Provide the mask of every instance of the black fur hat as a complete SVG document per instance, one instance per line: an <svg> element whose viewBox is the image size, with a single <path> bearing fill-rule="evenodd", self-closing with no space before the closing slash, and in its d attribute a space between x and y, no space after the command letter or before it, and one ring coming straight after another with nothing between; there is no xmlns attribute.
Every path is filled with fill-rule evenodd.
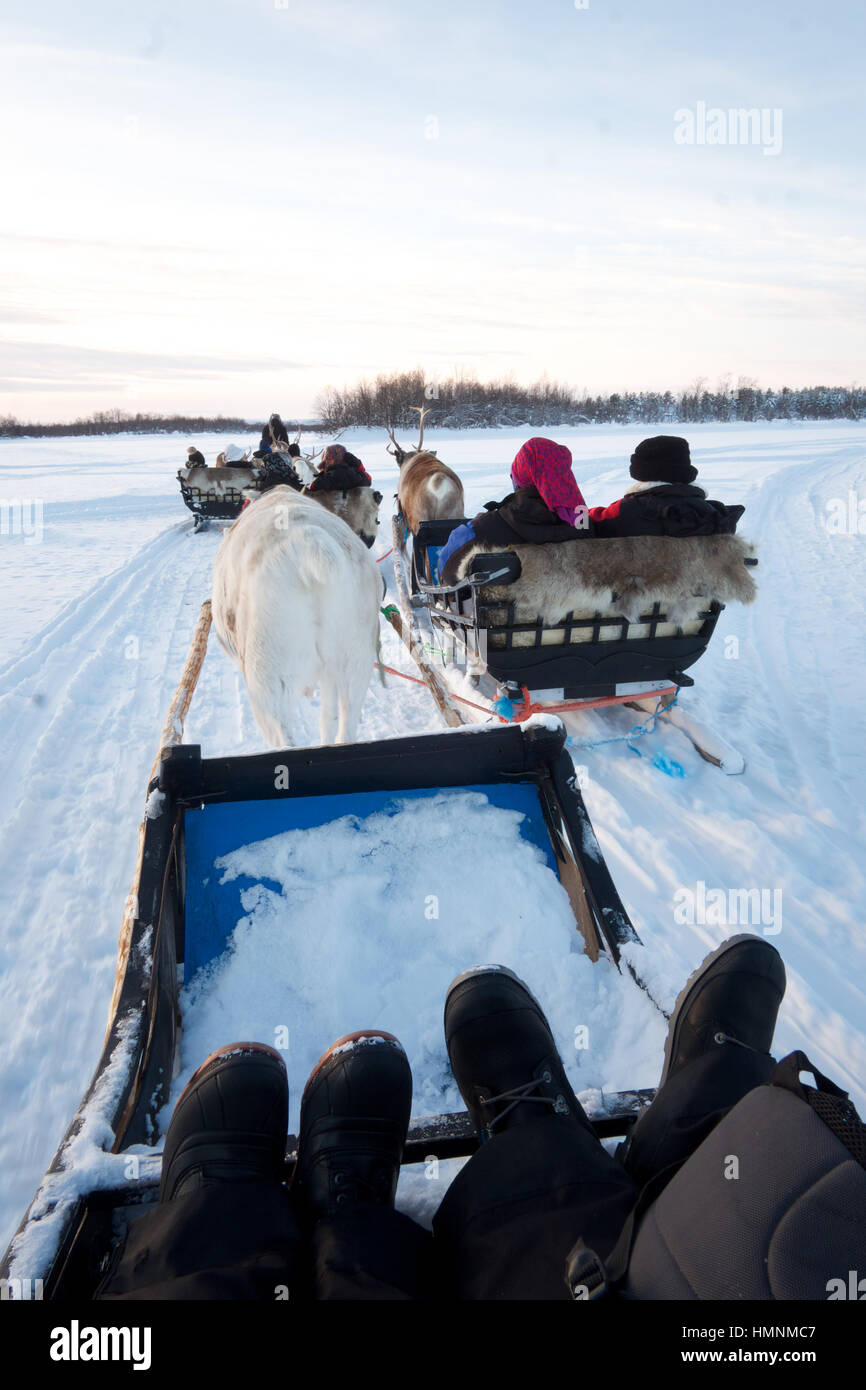
<svg viewBox="0 0 866 1390"><path fill-rule="evenodd" d="M630 475L638 481L645 482L657 481L679 484L690 484L697 478L698 474L691 462L688 442L683 438L672 436L657 436L643 440L637 447L630 460Z"/></svg>

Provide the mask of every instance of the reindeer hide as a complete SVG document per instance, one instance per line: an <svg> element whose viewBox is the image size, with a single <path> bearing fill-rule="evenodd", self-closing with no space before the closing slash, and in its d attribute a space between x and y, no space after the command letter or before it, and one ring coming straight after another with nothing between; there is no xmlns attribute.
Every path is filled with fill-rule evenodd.
<svg viewBox="0 0 866 1390"><path fill-rule="evenodd" d="M539 618L553 626L571 612L578 616L595 614L622 615L634 623L657 603L673 624L693 623L709 601L751 603L757 591L750 569L742 562L754 553L751 545L736 535L683 537L647 536L584 539L578 542L537 546L516 544L495 548L515 553L521 561L522 576L511 585L486 586L479 591L479 600L491 602L515 601L515 622L536 622ZM459 578L471 574L475 554L496 552L493 547L475 545L459 564Z"/></svg>

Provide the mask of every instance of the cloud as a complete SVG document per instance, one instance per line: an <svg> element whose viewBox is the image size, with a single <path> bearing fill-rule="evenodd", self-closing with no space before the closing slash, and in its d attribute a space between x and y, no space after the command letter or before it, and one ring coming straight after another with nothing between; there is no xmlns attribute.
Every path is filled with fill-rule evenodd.
<svg viewBox="0 0 866 1390"><path fill-rule="evenodd" d="M21 389L70 389L76 386L91 389L101 384L116 389L117 385L135 379L159 385L167 379L231 378L239 374L306 370L309 365L275 358L230 358L184 355L163 355L78 347L47 342L0 341L0 374L6 385Z"/></svg>

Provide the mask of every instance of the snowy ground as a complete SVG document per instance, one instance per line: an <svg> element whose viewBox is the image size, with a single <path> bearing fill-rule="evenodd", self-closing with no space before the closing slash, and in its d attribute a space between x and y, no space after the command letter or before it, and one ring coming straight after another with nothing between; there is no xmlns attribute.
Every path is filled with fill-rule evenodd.
<svg viewBox="0 0 866 1390"><path fill-rule="evenodd" d="M746 775L729 779L704 763L676 730L654 734L652 747L683 766L685 778L669 778L619 744L581 746L628 730L635 716L617 710L590 716L573 741L573 757L586 771L584 793L612 874L642 938L640 973L667 1008L690 969L728 933L765 930L786 960L789 984L777 1035L778 1050L801 1047L866 1107L866 943L864 939L864 752L858 683L863 670L866 535L837 525L866 494L866 425L834 423L689 427L693 456L714 496L748 506L742 528L759 546L759 600L752 609L727 608L684 702L746 754ZM0 857L0 1164L0 1247L6 1243L48 1164L98 1059L114 977L117 932L134 862L144 783L209 578L219 534L194 536L173 475L188 442L170 437L0 442L0 574L5 600L0 646ZM551 981L549 1004L575 1080L589 1086L653 1085L659 1073L663 1029L630 986L576 957L572 1010ZM210 755L261 749L240 681L213 641L187 725L187 737ZM508 464L524 438L509 431L443 435L430 441L465 479L469 512L507 490ZM591 505L612 500L622 490L629 452L648 429L587 427L558 437L574 450L576 474ZM364 740L443 727L426 689L392 678L387 688L371 684L360 731ZM774 906L763 921L681 922L675 904L703 884L708 891L758 888ZM388 513L396 473L381 436L344 436L366 462L386 498L378 554L390 547ZM384 661L409 672L406 655L389 628L383 626ZM570 1045L577 1024L589 1024L590 1048L579 1056ZM526 947L514 936L500 944L518 970ZM464 965L476 964L483 942L467 940ZM209 460L227 440L197 440ZM312 742L318 722L312 705L302 716ZM430 1076L415 1078L426 1111ZM442 1188L428 1183L430 1204Z"/></svg>

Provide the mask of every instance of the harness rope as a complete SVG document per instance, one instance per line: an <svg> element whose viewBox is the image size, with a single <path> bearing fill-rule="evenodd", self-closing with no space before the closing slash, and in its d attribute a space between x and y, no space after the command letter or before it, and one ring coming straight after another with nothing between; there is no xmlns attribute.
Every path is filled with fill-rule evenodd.
<svg viewBox="0 0 866 1390"><path fill-rule="evenodd" d="M646 735L655 731L656 726L659 716L674 706L678 702L679 689L667 705L662 705L660 699L655 710L646 720L633 726L629 733L604 739L581 743L576 743L569 739L569 745L582 750L591 750L602 746L619 742L626 742L632 751L638 755L642 756L637 748L632 747L632 740L637 740Z"/></svg>

